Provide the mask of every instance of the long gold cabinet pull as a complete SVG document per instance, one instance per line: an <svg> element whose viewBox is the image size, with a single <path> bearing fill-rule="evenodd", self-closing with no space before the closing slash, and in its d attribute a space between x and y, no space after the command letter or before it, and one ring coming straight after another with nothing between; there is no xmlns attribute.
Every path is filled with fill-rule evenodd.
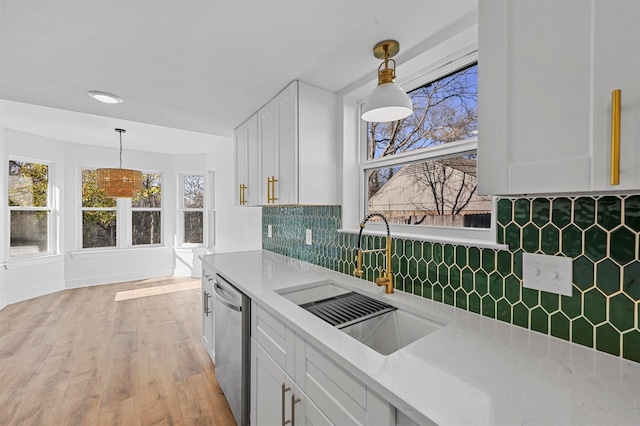
<svg viewBox="0 0 640 426"><path fill-rule="evenodd" d="M302 401L301 400L300 398L296 398L295 394L292 394L291 399L291 426L295 426L295 404L296 404Z"/></svg>
<svg viewBox="0 0 640 426"><path fill-rule="evenodd" d="M284 382L283 384L282 382L281 389L281 412L282 426L286 426L287 424L291 423L291 419L287 420L285 420L286 411L285 408L285 396L286 392L290 391L292 389L290 387L286 387Z"/></svg>
<svg viewBox="0 0 640 426"><path fill-rule="evenodd" d="M241 205L245 205L246 204L246 200L245 191L247 188L248 187L244 184L241 184L240 186L239 197L240 195L240 200L239 204Z"/></svg>
<svg viewBox="0 0 640 426"><path fill-rule="evenodd" d="M275 197L275 182L278 182L274 175L270 177L268 177L267 194L267 203L270 204L275 202L278 198Z"/></svg>
<svg viewBox="0 0 640 426"><path fill-rule="evenodd" d="M611 123L611 172L610 181L611 185L619 185L620 173L620 143L621 99L621 90L617 89L612 92Z"/></svg>

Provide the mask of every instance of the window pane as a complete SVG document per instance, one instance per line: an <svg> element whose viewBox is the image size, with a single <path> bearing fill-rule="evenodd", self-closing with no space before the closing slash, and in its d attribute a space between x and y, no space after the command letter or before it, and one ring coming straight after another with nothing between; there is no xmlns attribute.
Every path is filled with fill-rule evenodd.
<svg viewBox="0 0 640 426"><path fill-rule="evenodd" d="M132 207L137 208L161 208L161 174L142 174L142 189L137 196L132 199Z"/></svg>
<svg viewBox="0 0 640 426"><path fill-rule="evenodd" d="M112 247L116 246L116 211L83 211L83 248Z"/></svg>
<svg viewBox="0 0 640 426"><path fill-rule="evenodd" d="M9 206L36 207L48 207L48 165L15 161L9 161Z"/></svg>
<svg viewBox="0 0 640 426"><path fill-rule="evenodd" d="M367 171L369 185L368 212L381 212L393 223L431 226L475 227L486 228L491 227L491 196L481 196L476 193L477 183L476 171L477 163L476 153L456 157L437 159L395 167Z"/></svg>
<svg viewBox="0 0 640 426"><path fill-rule="evenodd" d="M414 114L402 120L385 123L367 123L367 159L375 159L427 147L435 146L451 142L467 139L477 134L477 64L476 64L416 89L408 93L413 102Z"/></svg>
<svg viewBox="0 0 640 426"><path fill-rule="evenodd" d="M48 211L11 211L10 238L10 256L25 254L48 252Z"/></svg>
<svg viewBox="0 0 640 426"><path fill-rule="evenodd" d="M112 198L106 197L103 190L98 189L97 184L96 171L94 170L82 169L82 207L116 207L117 203L116 199Z"/></svg>
<svg viewBox="0 0 640 426"><path fill-rule="evenodd" d="M184 191L183 208L204 208L204 176L200 175L186 175L183 177Z"/></svg>
<svg viewBox="0 0 640 426"><path fill-rule="evenodd" d="M157 244L161 243L161 211L134 211L132 214L132 241L133 245L148 244Z"/></svg>
<svg viewBox="0 0 640 426"><path fill-rule="evenodd" d="M188 211L184 213L184 243L203 243L203 211Z"/></svg>

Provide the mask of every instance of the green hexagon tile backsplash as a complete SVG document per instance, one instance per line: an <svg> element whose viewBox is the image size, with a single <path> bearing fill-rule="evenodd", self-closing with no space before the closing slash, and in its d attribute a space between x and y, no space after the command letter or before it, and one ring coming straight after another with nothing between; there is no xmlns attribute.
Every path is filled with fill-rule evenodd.
<svg viewBox="0 0 640 426"><path fill-rule="evenodd" d="M639 362L640 354L640 195L622 196L499 199L497 203L497 242L507 244L510 250L498 250L393 238L393 266L396 289L409 292L463 309ZM262 214L263 248L351 275L355 265L353 251L357 243L357 234L339 233L341 219L340 206L288 206L264 208ZM571 257L573 261L573 295L568 297L522 287L522 256L524 252ZM382 265L382 257L377 257L365 270L364 278L372 281L378 264ZM383 237L366 236L365 247L383 247ZM305 245L305 229L313 229L313 246ZM266 237L269 223L273 228L273 238Z"/></svg>

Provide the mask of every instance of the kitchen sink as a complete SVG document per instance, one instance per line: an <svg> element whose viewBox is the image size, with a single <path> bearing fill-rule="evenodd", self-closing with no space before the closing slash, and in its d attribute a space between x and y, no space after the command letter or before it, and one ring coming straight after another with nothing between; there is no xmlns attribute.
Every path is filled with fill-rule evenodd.
<svg viewBox="0 0 640 426"><path fill-rule="evenodd" d="M369 347L384 355L388 355L436 331L444 325L410 313L404 310L396 309L343 328L341 330Z"/></svg>
<svg viewBox="0 0 640 426"><path fill-rule="evenodd" d="M379 300L351 291L332 281L325 281L277 291L279 294L334 326L350 336L383 355L389 355L441 328L444 324L409 312Z"/></svg>

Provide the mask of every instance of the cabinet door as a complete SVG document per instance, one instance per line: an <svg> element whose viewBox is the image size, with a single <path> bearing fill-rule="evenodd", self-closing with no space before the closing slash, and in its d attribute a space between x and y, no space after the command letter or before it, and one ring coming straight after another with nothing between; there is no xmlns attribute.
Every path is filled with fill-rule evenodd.
<svg viewBox="0 0 640 426"><path fill-rule="evenodd" d="M251 425L282 425L289 417L291 410L291 396L293 392L290 381L285 373L254 339L252 339L251 386Z"/></svg>
<svg viewBox="0 0 640 426"><path fill-rule="evenodd" d="M213 300L213 280L204 272L202 279L202 307L201 311L202 315L202 337L203 343L212 361L215 362L215 330L214 323Z"/></svg>
<svg viewBox="0 0 640 426"><path fill-rule="evenodd" d="M640 189L640 2L624 0L596 1L594 5L594 79L593 108L594 112L593 123L594 128L593 141L594 156L593 160L594 180L594 190L633 190ZM611 185L610 175L611 167L611 92L617 89L621 89L620 132L620 176L619 185Z"/></svg>
<svg viewBox="0 0 640 426"><path fill-rule="evenodd" d="M246 123L244 123L235 130L235 169L236 173L235 186L235 205L244 205L245 194L243 194L244 188L249 185L248 176L248 145L246 127Z"/></svg>
<svg viewBox="0 0 640 426"><path fill-rule="evenodd" d="M590 118L591 74L591 4L586 2L528 1L499 1L481 0L479 4L479 75L478 192L485 194L513 194L569 192L589 189L591 176Z"/></svg>
<svg viewBox="0 0 640 426"><path fill-rule="evenodd" d="M485 194L573 193L587 191L640 189L640 119L640 3L627 0L567 2L521 0L502 1L480 0L479 7L479 96L478 192ZM620 185L611 185L611 91L622 89L621 130Z"/></svg>
<svg viewBox="0 0 640 426"><path fill-rule="evenodd" d="M333 423L339 425L367 425L367 387L348 372L327 357L307 341L306 346L305 381L305 391L307 396L322 412ZM388 424L382 420L377 424Z"/></svg>
<svg viewBox="0 0 640 426"><path fill-rule="evenodd" d="M258 128L261 158L261 175L259 184L260 188L260 204L265 205L274 204L273 197L277 198L277 195L272 194L272 190L280 182L270 183L272 179L279 180L278 171L277 121L278 123L277 110L277 99L274 99L262 108L258 113Z"/></svg>
<svg viewBox="0 0 640 426"><path fill-rule="evenodd" d="M297 96L297 82L294 82L278 95L277 99L278 111L278 133L277 145L278 181L275 186L278 200L274 204L288 204L297 203L298 173L298 119Z"/></svg>
<svg viewBox="0 0 640 426"><path fill-rule="evenodd" d="M275 98L259 111L259 136L261 147L261 159L262 171L261 184L263 188L261 192L261 204L268 205L288 204L297 202L297 181L298 177L297 160L298 156L297 119L297 82L294 82L284 90Z"/></svg>
<svg viewBox="0 0 640 426"><path fill-rule="evenodd" d="M257 126L258 120L257 113L235 130L235 135L236 151L235 155L236 163L236 187L235 191L236 195L235 200L235 205L253 206L257 205L259 192L258 183L258 130Z"/></svg>
<svg viewBox="0 0 640 426"><path fill-rule="evenodd" d="M258 116L256 114L247 121L246 129L247 141L248 173L247 171L248 181L247 187L245 190L245 195L246 205L251 206L255 206L259 205L260 186L259 185L259 165L258 122Z"/></svg>

